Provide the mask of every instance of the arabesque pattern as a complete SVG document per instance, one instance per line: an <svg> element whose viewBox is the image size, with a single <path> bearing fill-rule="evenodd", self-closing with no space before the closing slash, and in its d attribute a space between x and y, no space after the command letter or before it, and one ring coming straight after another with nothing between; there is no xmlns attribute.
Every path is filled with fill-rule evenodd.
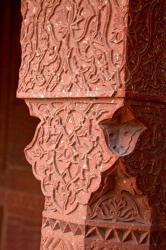
<svg viewBox="0 0 166 250"><path fill-rule="evenodd" d="M91 193L97 190L100 184L101 178L101 172L103 172L115 163L117 157L112 154L104 142L103 132L99 125L100 121L112 115L111 111L117 109L117 103L112 103L79 101L77 102L67 102L63 101L55 102L39 102L27 101L29 107L33 115L39 117L41 121L37 128L35 136L29 146L24 150L28 161L32 164L34 174L41 182L42 191L47 198L47 209L56 211L61 214L70 214L80 205L87 205L90 198Z"/></svg>
<svg viewBox="0 0 166 250"><path fill-rule="evenodd" d="M123 1L119 0L113 1L107 0L103 1L99 0L76 0L58 0L54 1L42 0L33 1L29 0L24 0L22 6L23 21L21 41L22 47L22 64L20 70L20 82L18 92L18 96L36 96L41 95L50 97L53 96L94 96L98 95L109 96L116 94L119 89L124 85L124 72L127 22L128 0Z"/></svg>

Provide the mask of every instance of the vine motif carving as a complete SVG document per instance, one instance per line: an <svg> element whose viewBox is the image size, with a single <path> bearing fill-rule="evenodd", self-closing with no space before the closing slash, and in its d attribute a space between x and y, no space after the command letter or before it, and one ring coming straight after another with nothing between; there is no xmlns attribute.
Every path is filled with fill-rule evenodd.
<svg viewBox="0 0 166 250"><path fill-rule="evenodd" d="M101 179L101 173L112 166L117 159L117 158L107 147L104 141L104 137L101 129L99 125L100 121L110 114L111 107L113 110L117 108L114 104L74 102L48 102L40 102L38 103L28 102L31 112L36 116L40 117L41 121L37 128L34 138L25 151L27 159L32 165L34 174L41 182L42 190L46 198L47 204L47 209L57 211L61 213L69 214L76 209L79 204L86 205L92 192L98 189Z"/></svg>
<svg viewBox="0 0 166 250"><path fill-rule="evenodd" d="M128 8L128 0L122 1L118 0L114 1L107 0L103 1L97 0L81 0L73 1L59 0L53 1L43 0L33 1L25 0L22 5L22 11L23 19L21 40L22 48L22 64L20 70L20 82L18 90L18 95L28 95L40 93L40 95L56 96L81 95L81 96L101 94L113 96L124 83L124 71L126 40L127 14Z"/></svg>

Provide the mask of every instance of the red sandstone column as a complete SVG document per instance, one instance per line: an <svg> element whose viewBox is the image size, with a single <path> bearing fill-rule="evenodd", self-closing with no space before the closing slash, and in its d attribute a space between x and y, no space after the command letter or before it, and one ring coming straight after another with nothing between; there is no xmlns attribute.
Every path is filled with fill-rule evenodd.
<svg viewBox="0 0 166 250"><path fill-rule="evenodd" d="M17 94L19 98L24 98L29 108L31 115L40 119L34 138L25 150L26 158L32 165L33 172L36 178L41 181L41 186L45 199L45 208L43 212L43 219L41 249L46 250L89 250L162 250L166 249L166 159L165 155L166 123L166 91L164 55L165 37L165 24L164 13L166 9L165 2L161 0L142 0L136 1L126 0L25 0L21 2L23 18L21 40L22 48L22 64L20 70L20 80Z"/></svg>

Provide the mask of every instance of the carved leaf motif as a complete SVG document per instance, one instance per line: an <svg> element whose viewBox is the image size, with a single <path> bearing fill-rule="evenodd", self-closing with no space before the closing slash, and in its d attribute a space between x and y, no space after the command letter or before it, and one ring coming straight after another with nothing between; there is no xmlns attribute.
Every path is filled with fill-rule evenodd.
<svg viewBox="0 0 166 250"><path fill-rule="evenodd" d="M99 200L95 207L94 212L92 218L96 218L116 222L133 222L131 221L143 222L143 220L140 215L139 212L136 202L132 199L132 197L129 193L124 191L113 195L110 194L106 195Z"/></svg>

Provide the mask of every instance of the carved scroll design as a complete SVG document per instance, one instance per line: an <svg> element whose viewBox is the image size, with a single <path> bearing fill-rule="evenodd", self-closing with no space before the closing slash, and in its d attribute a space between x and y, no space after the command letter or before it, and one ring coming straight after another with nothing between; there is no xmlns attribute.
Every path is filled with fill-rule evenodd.
<svg viewBox="0 0 166 250"><path fill-rule="evenodd" d="M22 11L23 19L21 40L22 48L22 64L20 70L20 82L18 92L19 96L72 96L88 96L105 95L113 96L124 83L124 70L126 42L126 30L128 18L128 0L121 1L119 0L114 1L108 0L103 1L99 0L67 0L39 0L35 1L25 0L22 5Z"/></svg>
<svg viewBox="0 0 166 250"><path fill-rule="evenodd" d="M102 174L102 180L100 186L98 190L92 194L90 201L88 205L88 219L99 223L103 223L108 225L116 223L125 223L126 225L132 223L143 225L149 225L151 222L151 210L149 205L145 198L138 189L136 181L136 178L129 176L126 172L124 164L121 163L121 160L119 160L112 169L109 170Z"/></svg>
<svg viewBox="0 0 166 250"><path fill-rule="evenodd" d="M114 104L106 103L70 102L34 102L29 101L28 104L32 114L37 116L42 120L38 126L33 140L25 150L25 153L28 161L32 164L34 173L37 179L41 180L41 184L42 190L46 198L47 210L56 211L60 213L69 214L75 210L80 204L85 205L87 204L92 192L96 190L100 184L101 178L101 173L112 166L117 159L117 158L106 146L102 130L99 125L99 122L111 114L110 110L114 111L118 107Z"/></svg>
<svg viewBox="0 0 166 250"><path fill-rule="evenodd" d="M25 150L27 160L32 164L34 174L41 182L42 190L46 198L46 203L45 210L52 211L62 214L70 214L80 206L84 206L88 204L91 194L97 190L101 183L101 174L112 167L121 155L116 155L113 149L107 146L107 142L112 139L108 137L106 142L103 134L105 129L111 131L116 137L120 135L120 131L123 130L124 124L128 124L127 143L125 153L128 154L133 150L141 133L145 130L145 127L135 119L131 111L125 107L119 109L115 103L76 101L28 101L27 103L33 115L38 116L41 120L38 126L34 138ZM105 209L109 204L110 210L110 214L102 215L102 219L106 219L106 215L110 220L117 221L132 221L138 217L137 205L129 194L122 190L115 190L115 195L110 195L110 199L104 195L102 201L97 203L96 207L93 211L93 216L101 216L101 212L106 213ZM116 144L118 148L121 142L119 139ZM116 123L118 123L118 129L114 130ZM116 218L115 210L120 216Z"/></svg>

